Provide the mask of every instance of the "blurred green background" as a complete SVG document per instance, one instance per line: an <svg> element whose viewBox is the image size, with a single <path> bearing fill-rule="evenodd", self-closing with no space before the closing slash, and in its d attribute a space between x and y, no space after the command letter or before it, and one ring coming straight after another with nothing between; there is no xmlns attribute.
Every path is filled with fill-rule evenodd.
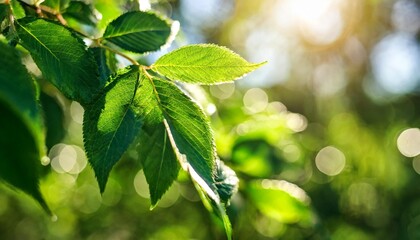
<svg viewBox="0 0 420 240"><path fill-rule="evenodd" d="M211 118L220 158L238 174L240 186L228 209L234 231L234 239L420 239L420 79L420 1L400 0L206 0L153 1L98 0L93 2L102 16L100 27L126 10L151 8L181 23L181 31L172 47L141 59L152 63L159 55L186 44L209 42L229 47L252 62L269 61L264 67L236 82L208 87L186 86ZM92 171L86 162L81 134L83 110L79 104L65 99L52 89L43 86L44 93L41 98L47 119L49 155L43 159L45 174L41 182L41 190L56 216L51 220L31 198L0 184L0 239L225 239L222 225L206 211L188 178L182 174L157 207L151 212L145 178L136 160L136 152L129 151L113 170L105 194L101 197ZM77 26L88 32L89 28Z"/></svg>

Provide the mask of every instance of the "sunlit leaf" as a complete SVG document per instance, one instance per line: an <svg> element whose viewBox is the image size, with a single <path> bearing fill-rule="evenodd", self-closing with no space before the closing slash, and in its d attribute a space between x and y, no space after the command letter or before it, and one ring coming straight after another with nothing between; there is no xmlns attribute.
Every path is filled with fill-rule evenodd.
<svg viewBox="0 0 420 240"><path fill-rule="evenodd" d="M191 165L197 173L209 184L213 183L212 175L214 164L214 142L208 121L203 112L189 97L179 90L177 86L165 80L154 78L153 83L156 90L155 97L157 98L165 120L164 123L170 137L173 141L172 144L176 146L177 150L187 163Z"/></svg>
<svg viewBox="0 0 420 240"><path fill-rule="evenodd" d="M100 187L101 192L103 192L110 172L112 168L118 161L138 134L142 124L138 115L133 108L139 79L139 73L138 68L133 66L120 71L114 78L105 88L99 98L87 107L84 116L83 132L84 136L85 147L89 161L93 168Z"/></svg>
<svg viewBox="0 0 420 240"><path fill-rule="evenodd" d="M0 59L0 131L1 135L0 140L0 178L12 185L33 196L43 207L46 211L50 212L39 190L38 186L40 159L44 154L44 138L41 117L35 95L34 83L26 69L22 64L16 50L0 42L0 51L2 55Z"/></svg>
<svg viewBox="0 0 420 240"><path fill-rule="evenodd" d="M122 15L110 23L107 27L103 36L104 39L126 50L138 53L142 53L159 50L168 40L171 33L171 27L170 23L154 13L137 11L133 12L129 12Z"/></svg>
<svg viewBox="0 0 420 240"><path fill-rule="evenodd" d="M139 90L139 100L137 101L146 126L151 126L144 135L156 140L155 144L163 152L155 153L159 158L153 161L147 157L144 161L144 169L147 181L151 187L152 202L157 201L170 185L176 177L177 170L173 170L176 165L173 159L177 159L186 170L208 191L213 191L214 187L212 176L214 164L214 145L212 136L208 122L200 108L174 84L157 78L153 78L144 72ZM155 174L166 164L172 165L172 170L164 168L158 179ZM137 148L142 149L141 144ZM150 151L146 146L146 151Z"/></svg>
<svg viewBox="0 0 420 240"><path fill-rule="evenodd" d="M172 146L164 125L162 113L158 107L151 102L153 92L152 85L145 83L139 90L139 107L138 109L143 117L144 125L139 137L137 149L149 187L152 207L154 207L163 195L176 179L179 171L179 164L177 161L176 154ZM143 98L140 96L150 96Z"/></svg>
<svg viewBox="0 0 420 240"><path fill-rule="evenodd" d="M98 20L95 14L94 15L94 10L92 6L81 1L71 1L68 6L65 10L65 12L63 15L64 19L72 18L76 20L81 23L88 25L95 26Z"/></svg>
<svg viewBox="0 0 420 240"><path fill-rule="evenodd" d="M210 44L200 44L196 45L190 45L180 48L161 57L152 65L152 69L162 75L172 80L177 80L188 83L211 84L232 81L239 78L263 65L264 63L253 64L248 62L237 54L226 48Z"/></svg>
<svg viewBox="0 0 420 240"><path fill-rule="evenodd" d="M82 40L65 27L54 22L42 19L27 18L20 20L16 26L20 40L20 44L27 49L47 80L48 80L60 90L69 99L78 101L83 104L90 103L101 87L101 84L99 80L97 66L93 55L88 52L85 45Z"/></svg>
<svg viewBox="0 0 420 240"><path fill-rule="evenodd" d="M285 223L289 223L308 222L312 221L312 212L310 208L310 200L304 190L293 184L285 181L271 180L263 180L261 181L255 181L250 183L247 189L247 193L251 201L263 214L280 222Z"/></svg>

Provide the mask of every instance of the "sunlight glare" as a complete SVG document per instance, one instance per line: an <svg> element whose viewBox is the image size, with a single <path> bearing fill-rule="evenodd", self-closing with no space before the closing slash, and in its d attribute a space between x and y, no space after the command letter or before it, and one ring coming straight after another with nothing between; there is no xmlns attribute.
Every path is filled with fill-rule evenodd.
<svg viewBox="0 0 420 240"><path fill-rule="evenodd" d="M316 1L310 0L290 0L286 2L286 7L291 10L292 16L300 29L303 36L315 44L325 45L330 44L339 38L343 31L343 18L340 9L341 0L320 0Z"/></svg>

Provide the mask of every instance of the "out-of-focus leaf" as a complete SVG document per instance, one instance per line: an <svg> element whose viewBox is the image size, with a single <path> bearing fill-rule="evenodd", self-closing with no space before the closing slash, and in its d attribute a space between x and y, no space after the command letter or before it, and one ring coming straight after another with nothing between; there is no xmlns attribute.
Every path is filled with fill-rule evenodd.
<svg viewBox="0 0 420 240"><path fill-rule="evenodd" d="M0 42L0 51L2 55L0 59L0 130L1 134L0 141L0 178L34 197L49 214L50 212L38 188L40 159L44 154L44 138L41 117L35 95L34 83L26 69L22 64L20 59L15 49Z"/></svg>
<svg viewBox="0 0 420 240"><path fill-rule="evenodd" d="M135 11L133 12L129 12L122 15L110 23L107 27L103 36L104 39L126 50L138 53L142 53L159 50L168 40L171 33L171 26L168 21L151 12L145 12Z"/></svg>
<svg viewBox="0 0 420 240"><path fill-rule="evenodd" d="M240 171L254 177L265 178L270 176L278 170L279 170L281 161L275 156L273 151L273 147L264 140L256 139L251 139L249 140L244 140L236 142L232 149L232 161L234 165L236 170Z"/></svg>
<svg viewBox="0 0 420 240"><path fill-rule="evenodd" d="M223 163L222 161L218 160L216 163L215 183L217 190L218 194L220 197L221 201L228 205L229 201L233 195L233 194L237 192L238 188L239 180L234 171Z"/></svg>
<svg viewBox="0 0 420 240"><path fill-rule="evenodd" d="M5 4L0 4L0 26L1 28L1 24L8 14L9 8L9 6Z"/></svg>
<svg viewBox="0 0 420 240"><path fill-rule="evenodd" d="M20 3L16 0L10 0L10 6L12 10L13 15L16 19L20 19L26 16L25 11Z"/></svg>
<svg viewBox="0 0 420 240"><path fill-rule="evenodd" d="M196 45L189 45L178 49L162 56L152 65L152 69L162 75L172 80L177 80L188 83L211 84L226 82L235 80L256 69L266 63L251 64L237 54L224 47L210 44L198 44Z"/></svg>
<svg viewBox="0 0 420 240"><path fill-rule="evenodd" d="M72 18L76 20L81 23L88 25L93 26L98 22L98 20L94 13L94 10L92 6L81 1L71 1L68 6L65 10L63 16L65 19L70 18Z"/></svg>
<svg viewBox="0 0 420 240"><path fill-rule="evenodd" d="M70 0L43 0L42 5L43 5L47 6L56 11L58 12L56 13L61 13L69 6Z"/></svg>
<svg viewBox="0 0 420 240"><path fill-rule="evenodd" d="M46 129L46 145L49 150L62 139L65 135L65 130L63 126L64 118L64 113L60 106L54 98L42 92L41 91L40 99L44 116L44 120Z"/></svg>
<svg viewBox="0 0 420 240"><path fill-rule="evenodd" d="M114 19L115 19L122 14L123 14L123 9L121 8L121 4L123 4L123 0L98 0L94 1L94 8L98 10L101 14L102 18L98 21L97 25L97 29L100 30L104 30L109 23L110 22Z"/></svg>
<svg viewBox="0 0 420 240"><path fill-rule="evenodd" d="M260 181L254 181L249 184L246 191L250 200L256 207L259 210L265 215L278 221L284 223L296 223L301 222L310 223L313 219L313 214L310 207L310 200L305 191L300 188L296 185L283 180L268 180L267 179Z"/></svg>
<svg viewBox="0 0 420 240"><path fill-rule="evenodd" d="M20 40L20 44L27 49L47 80L48 80L54 85L68 98L79 102L83 105L91 102L102 86L99 77L97 66L93 55L87 50L83 41L68 29L61 25L44 19L24 18L17 25L17 30Z"/></svg>
<svg viewBox="0 0 420 240"><path fill-rule="evenodd" d="M132 66L120 71L114 78L111 83L106 86L99 98L87 107L84 116L83 132L86 151L89 161L93 168L100 187L100 191L103 192L110 172L112 168L118 161L138 134L142 124L139 116L134 108L137 105L134 103L139 80L139 72L138 67Z"/></svg>

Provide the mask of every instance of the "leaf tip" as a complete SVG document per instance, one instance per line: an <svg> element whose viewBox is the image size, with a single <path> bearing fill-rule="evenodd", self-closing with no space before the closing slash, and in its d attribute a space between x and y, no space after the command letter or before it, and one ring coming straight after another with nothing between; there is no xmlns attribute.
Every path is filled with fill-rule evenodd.
<svg viewBox="0 0 420 240"><path fill-rule="evenodd" d="M262 66L267 64L268 62L269 61L263 61L263 62L252 64L255 66L257 67L255 68L258 68Z"/></svg>
<svg viewBox="0 0 420 240"><path fill-rule="evenodd" d="M154 210L157 206L157 202L152 203L154 202L152 202L150 208L149 209L150 211Z"/></svg>

